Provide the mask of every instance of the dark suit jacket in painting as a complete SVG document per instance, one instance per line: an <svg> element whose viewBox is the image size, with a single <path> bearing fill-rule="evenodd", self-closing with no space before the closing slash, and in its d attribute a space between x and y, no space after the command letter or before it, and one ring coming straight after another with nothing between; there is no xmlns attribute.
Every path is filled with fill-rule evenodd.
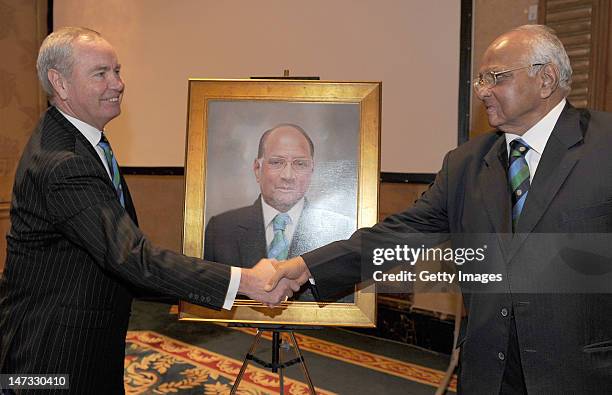
<svg viewBox="0 0 612 395"><path fill-rule="evenodd" d="M253 205L231 210L210 218L206 228L204 254L205 259L240 267L252 267L261 259L267 256L264 222L260 196ZM297 256L333 241L349 237L356 229L356 222L350 218L334 212L314 207L306 200L304 207L293 236L289 251L289 257ZM310 299L307 293L298 298L302 300Z"/></svg>
<svg viewBox="0 0 612 395"><path fill-rule="evenodd" d="M7 237L8 245L7 261L0 283L0 371L4 373L46 373L69 374L71 394L123 393L123 370L125 339L134 288L217 308L223 306L230 277L229 266L210 263L155 248L137 227L135 213L127 186L122 179L126 208L121 207L110 179L96 151L80 132L52 106L43 116L25 149L16 174L11 211L11 229Z"/></svg>
<svg viewBox="0 0 612 395"><path fill-rule="evenodd" d="M509 337L515 333L527 391L531 394L582 394L601 393L612 386L612 293L590 293L564 294L549 292L539 293L529 285L533 278L548 278L568 266L579 267L586 263L585 255L564 256L563 268L553 260L545 263L537 258L543 247L537 243L541 234L574 233L611 233L612 227L612 114L577 110L567 104L547 142L514 235L511 228L511 205L506 173L507 151L503 133L490 133L473 139L446 155L442 168L429 190L410 209L389 217L374 227L357 231L348 241L337 242L303 255L322 296L353 285L360 278L360 247L363 240L377 234L396 235L412 245L420 245L423 238L419 233L434 233L474 237L478 234L490 234L496 239L488 247L487 254L501 258L494 269L506 279L500 293L463 293L467 315L460 337L461 351L460 390L466 394L499 394L509 349Z"/></svg>

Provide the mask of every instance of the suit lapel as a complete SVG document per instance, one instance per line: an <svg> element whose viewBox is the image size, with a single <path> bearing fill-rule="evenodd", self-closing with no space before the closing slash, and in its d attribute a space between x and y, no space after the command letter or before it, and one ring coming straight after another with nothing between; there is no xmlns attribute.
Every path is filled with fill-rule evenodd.
<svg viewBox="0 0 612 395"><path fill-rule="evenodd" d="M125 180L121 171L121 167L119 167L122 187L123 191L125 206L126 211L127 211L134 223L138 226L138 221L136 212L127 183Z"/></svg>
<svg viewBox="0 0 612 395"><path fill-rule="evenodd" d="M510 191L507 180L507 152L505 139L503 133L500 136L483 159L483 166L478 178L478 184L481 189L481 196L483 197L484 207L502 246L502 251L506 252L510 245L512 232Z"/></svg>
<svg viewBox="0 0 612 395"><path fill-rule="evenodd" d="M63 116L61 114L53 105L49 110L51 114L65 129L73 134L76 137L75 152L80 155L92 157L98 165L98 170L104 174L104 178L109 186L114 190L114 186L112 181L109 177L105 167L100 157L95 149L92 145L78 129ZM138 224L135 209L126 183L120 171L122 185L124 193L124 198L126 206L126 210L135 224Z"/></svg>
<svg viewBox="0 0 612 395"><path fill-rule="evenodd" d="M98 154L90 143L85 138L80 132L77 137L80 143L77 148L77 153L84 155L90 154L99 165L99 169L104 173L104 178L112 189L115 190L114 185L107 172ZM120 180L123 190L125 206L125 210L136 225L138 225L137 217L134 205L127 184L119 166L120 176Z"/></svg>
<svg viewBox="0 0 612 395"><path fill-rule="evenodd" d="M579 160L580 149L571 149L583 140L583 134L588 126L588 112L585 112L587 118L582 117L579 111L567 104L555 126L545 148L529 191L529 194L517 225L516 236L513 240L510 259L533 230L547 209L573 168Z"/></svg>
<svg viewBox="0 0 612 395"><path fill-rule="evenodd" d="M243 222L238 224L239 240L238 246L242 263L246 264L257 263L263 257L267 256L265 233L265 226L263 220L263 216L260 196L251 207Z"/></svg>
<svg viewBox="0 0 612 395"><path fill-rule="evenodd" d="M75 153L85 156L93 157L95 162L98 164L98 170L103 172L107 175L106 170L98 154L94 148L78 129L59 112L53 105L49 110L50 114L54 117L57 122L61 124L64 128L75 136L77 142L75 145ZM112 182L109 178L109 185L112 186Z"/></svg>

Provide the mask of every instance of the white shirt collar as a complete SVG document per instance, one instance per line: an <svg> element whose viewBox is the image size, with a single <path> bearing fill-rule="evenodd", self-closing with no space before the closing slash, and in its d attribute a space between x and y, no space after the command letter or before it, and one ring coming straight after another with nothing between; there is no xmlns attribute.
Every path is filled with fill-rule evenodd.
<svg viewBox="0 0 612 395"><path fill-rule="evenodd" d="M274 218L280 211L267 204L261 196L262 209L263 213L264 225L266 228L270 225ZM291 224L296 224L302 212L305 203L303 197L286 213L289 215Z"/></svg>
<svg viewBox="0 0 612 395"><path fill-rule="evenodd" d="M102 132L96 128L78 119L67 114L60 110L56 107L57 110L72 124L76 127L90 143L95 148L101 140Z"/></svg>
<svg viewBox="0 0 612 395"><path fill-rule="evenodd" d="M526 132L521 136L515 134L507 133L505 135L508 151L510 153L509 143L520 137L529 147L540 155L542 155L547 142L562 111L566 103L566 99L564 98L546 115Z"/></svg>

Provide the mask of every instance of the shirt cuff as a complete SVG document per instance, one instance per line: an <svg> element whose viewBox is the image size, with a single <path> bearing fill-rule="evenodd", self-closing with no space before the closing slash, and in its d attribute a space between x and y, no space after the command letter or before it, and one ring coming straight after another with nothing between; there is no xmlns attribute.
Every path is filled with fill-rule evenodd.
<svg viewBox="0 0 612 395"><path fill-rule="evenodd" d="M232 307L237 295L240 283L241 277L241 269L237 267L231 266L231 273L230 280L226 296L225 301L222 308L230 311Z"/></svg>

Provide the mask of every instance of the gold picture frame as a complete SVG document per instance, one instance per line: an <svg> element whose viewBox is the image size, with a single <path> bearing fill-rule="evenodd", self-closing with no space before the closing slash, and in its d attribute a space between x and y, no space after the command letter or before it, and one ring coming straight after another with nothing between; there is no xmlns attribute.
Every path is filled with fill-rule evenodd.
<svg viewBox="0 0 612 395"><path fill-rule="evenodd" d="M358 107L355 123L359 127L358 140L355 144L356 160L356 227L371 226L377 222L379 189L381 108L381 82L308 81L302 80L245 80L189 79L189 92L185 176L185 196L183 254L202 258L204 254L204 235L206 224L206 194L209 111L213 103L316 103L325 105L352 104ZM231 323L333 326L374 327L376 323L376 295L372 286L356 289L352 303L334 302L328 303L293 301L286 302L276 308L269 308L253 300L236 300L231 310L214 310L182 301L179 305L179 320L208 321Z"/></svg>

